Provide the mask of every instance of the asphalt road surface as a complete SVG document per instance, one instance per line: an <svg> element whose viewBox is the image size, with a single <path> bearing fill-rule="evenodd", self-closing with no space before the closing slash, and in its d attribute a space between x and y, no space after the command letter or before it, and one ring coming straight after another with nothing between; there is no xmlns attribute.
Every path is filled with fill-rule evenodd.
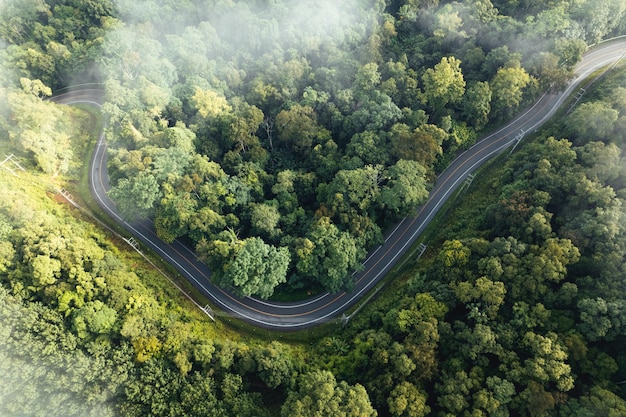
<svg viewBox="0 0 626 417"><path fill-rule="evenodd" d="M386 236L383 244L370 252L360 271L354 273L355 285L352 291L333 294L325 293L307 300L290 303L269 302L249 297L239 298L212 284L208 267L198 260L193 250L178 240L171 244L166 244L158 238L151 221L126 222L117 212L114 202L108 197L107 148L103 133L99 137L91 162L89 180L92 194L103 210L131 234L173 266L218 308L217 316L230 316L245 320L255 326L282 331L299 330L311 327L336 319L366 295L391 269L416 241L450 196L467 180L468 176L493 157L515 146L524 135L537 129L551 117L590 74L623 58L626 53L626 38L620 38L599 45L587 52L575 70L576 76L564 91L546 93L532 106L526 109L508 124L495 132L482 138L471 148L456 158L446 170L439 175L426 203L421 207L415 217L406 217ZM104 93L101 89L79 88L57 95L52 100L66 104L87 104L100 108L104 100Z"/></svg>

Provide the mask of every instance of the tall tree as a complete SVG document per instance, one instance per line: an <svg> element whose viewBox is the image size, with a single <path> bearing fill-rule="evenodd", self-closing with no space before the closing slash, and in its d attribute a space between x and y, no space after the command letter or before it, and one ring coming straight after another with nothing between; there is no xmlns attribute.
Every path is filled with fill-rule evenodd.
<svg viewBox="0 0 626 417"><path fill-rule="evenodd" d="M254 356L257 366L257 371L262 381L270 388L274 389L280 386L288 387L293 385L293 380L295 373L295 365L291 353L287 347L279 342L273 341L262 349L257 350Z"/></svg>
<svg viewBox="0 0 626 417"><path fill-rule="evenodd" d="M129 179L123 178L110 190L109 194L114 200L119 211L125 218L132 219L139 217L146 217L152 214L156 203L161 194L159 184L155 176L151 173L147 171L142 171L136 177Z"/></svg>
<svg viewBox="0 0 626 417"><path fill-rule="evenodd" d="M330 133L318 124L316 115L312 108L308 106L295 105L287 110L283 110L276 116L275 125L277 133L277 139L288 148L301 153L310 150L313 146L324 142L330 138Z"/></svg>
<svg viewBox="0 0 626 417"><path fill-rule="evenodd" d="M253 232L272 238L278 237L281 233L279 226L281 215L276 206L264 203L265 204L257 204L253 206L250 212L251 219L250 220Z"/></svg>
<svg viewBox="0 0 626 417"><path fill-rule="evenodd" d="M228 240L216 240L209 242L204 241L199 244L198 250L213 268L213 279L220 285L230 289L240 296L258 296L266 299L272 295L276 286L286 281L286 274L290 259L288 248L278 248L264 243L262 239L255 237L248 238L240 241L230 232L224 232L222 237Z"/></svg>
<svg viewBox="0 0 626 417"><path fill-rule="evenodd" d="M392 155L399 159L412 160L417 162L426 167L432 166L438 154L442 153L441 141L446 134L443 130L433 125L423 125L413 130L408 125L399 123L392 126L389 132L391 146L390 151Z"/></svg>
<svg viewBox="0 0 626 417"><path fill-rule="evenodd" d="M353 283L350 273L357 267L361 248L357 248L355 240L349 233L340 231L334 223L327 217L322 217L313 224L307 236L298 240L295 247L296 259L296 270L304 279L322 284L325 289L333 293L343 289L349 289Z"/></svg>
<svg viewBox="0 0 626 417"><path fill-rule="evenodd" d="M491 105L492 93L488 82L480 82L471 83L466 92L461 103L462 113L468 123L473 126L478 130L482 129L488 122L491 111Z"/></svg>
<svg viewBox="0 0 626 417"><path fill-rule="evenodd" d="M522 101L524 90L533 80L527 72L520 67L499 68L490 83L492 94L492 104L493 112L500 117L505 117L510 115L519 105Z"/></svg>
<svg viewBox="0 0 626 417"><path fill-rule="evenodd" d="M381 171L383 167L369 165L362 168L351 170L342 170L338 171L333 180L326 186L320 186L318 189L318 200L325 202L330 210L341 212L348 212L352 209L355 209L366 214L379 197L380 193Z"/></svg>
<svg viewBox="0 0 626 417"><path fill-rule="evenodd" d="M566 126L570 132L570 137L575 144L582 145L590 140L598 140L607 141L611 139L613 128L619 116L619 112L611 107L608 103L601 101L595 101L580 104L566 119Z"/></svg>
<svg viewBox="0 0 626 417"><path fill-rule="evenodd" d="M400 216L407 215L413 212L421 204L425 201L428 196L428 192L425 178L426 170L422 165L415 161L409 161L401 159L385 171L384 175L387 182L382 188L380 194L380 201L386 208Z"/></svg>
<svg viewBox="0 0 626 417"><path fill-rule="evenodd" d="M404 381L394 388L388 400L389 411L393 417L423 417L429 414L431 409L427 404L426 406L427 395L410 382Z"/></svg>
<svg viewBox="0 0 626 417"><path fill-rule="evenodd" d="M466 85L461 68L461 61L453 57L443 57L440 62L433 68L427 69L422 78L425 98L430 107L437 111L439 111L449 104L455 104L459 102L465 92Z"/></svg>
<svg viewBox="0 0 626 417"><path fill-rule="evenodd" d="M300 377L297 391L291 391L281 409L281 416L286 417L294 416L311 417L324 417L328 416L345 417L374 417L378 414L372 407L366 390L359 384L352 386L343 381L337 382L333 374L328 371L313 371Z"/></svg>

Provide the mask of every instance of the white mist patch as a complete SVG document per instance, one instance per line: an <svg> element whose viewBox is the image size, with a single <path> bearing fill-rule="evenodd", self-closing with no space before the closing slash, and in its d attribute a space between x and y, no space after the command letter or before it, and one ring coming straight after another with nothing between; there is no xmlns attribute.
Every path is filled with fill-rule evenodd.
<svg viewBox="0 0 626 417"><path fill-rule="evenodd" d="M243 49L252 54L267 52L267 48L287 50L293 48L302 51L311 48L315 49L322 43L331 40L339 42L362 35L368 22L364 21L363 2L352 0L338 2L333 0L309 1L268 1L265 5L230 2L217 2L204 8L185 2L174 4L167 2L157 5L151 1L140 1L122 0L117 3L117 10L122 20L130 24L153 25L157 36L164 34L181 34L187 27L211 24L224 48L239 52ZM212 43L216 39L206 39Z"/></svg>
<svg viewBox="0 0 626 417"><path fill-rule="evenodd" d="M15 74L12 63L10 62L7 50L7 46L8 46L4 40L0 39L0 88L6 88L15 84L16 79Z"/></svg>
<svg viewBox="0 0 626 417"><path fill-rule="evenodd" d="M365 22L358 26L354 26L359 20L359 8L354 1L348 1L338 2L331 0L325 0L317 2L296 2L295 7L289 9L289 13L278 23L283 29L283 35L288 39L291 34L294 38L300 36L305 38L317 35L317 36L339 40L345 40L350 34L345 31L351 28L351 32L355 32L362 28Z"/></svg>
<svg viewBox="0 0 626 417"><path fill-rule="evenodd" d="M11 87L14 82L13 73L9 66L6 55L6 44L0 39L0 143L4 146L8 141L8 135L7 130L9 123L10 112L9 108L7 95Z"/></svg>

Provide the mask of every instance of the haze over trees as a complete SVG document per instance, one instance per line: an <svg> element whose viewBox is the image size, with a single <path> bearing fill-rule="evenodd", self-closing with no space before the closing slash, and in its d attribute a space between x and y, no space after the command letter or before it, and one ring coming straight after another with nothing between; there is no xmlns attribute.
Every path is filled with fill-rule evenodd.
<svg viewBox="0 0 626 417"><path fill-rule="evenodd" d="M182 416L356 415L381 416L617 416L626 414L626 385L624 267L626 254L625 73L619 68L602 78L571 113L524 144L484 180L477 180L452 214L417 265L410 259L401 276L343 329L305 343L282 343L279 335L241 336L227 327L227 317L211 323L155 271L68 205L53 191L61 186L76 187L96 123L94 116L44 100L74 82L103 81L106 90L105 117L113 198L125 217L150 217L164 242L182 238L194 243L217 283L242 296L270 297L276 290L349 290L353 271L370 248L381 242L385 230L424 202L431 182L453 157L475 142L481 131L504 120L542 91L564 85L588 45L626 31L623 1L534 2L522 1L295 1L183 2L59 0L4 1L0 7L0 148L19 157L28 170L18 178L1 169L0 178L0 415L37 415L62 410L63 415Z"/></svg>

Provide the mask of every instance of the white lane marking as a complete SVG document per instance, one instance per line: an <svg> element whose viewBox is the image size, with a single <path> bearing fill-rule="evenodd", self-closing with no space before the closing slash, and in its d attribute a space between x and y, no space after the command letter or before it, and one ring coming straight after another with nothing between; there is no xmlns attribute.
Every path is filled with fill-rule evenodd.
<svg viewBox="0 0 626 417"><path fill-rule="evenodd" d="M405 218L401 219L403 220L399 222L393 230L387 237L385 240L385 243L393 236L400 226L404 221L406 219L406 215Z"/></svg>
<svg viewBox="0 0 626 417"><path fill-rule="evenodd" d="M294 309L299 308L318 302L332 294L328 293L330 292L325 292L325 293L301 302L297 304L280 304L251 297L246 297L246 298L255 302L256 303L264 305L270 307L280 309Z"/></svg>

